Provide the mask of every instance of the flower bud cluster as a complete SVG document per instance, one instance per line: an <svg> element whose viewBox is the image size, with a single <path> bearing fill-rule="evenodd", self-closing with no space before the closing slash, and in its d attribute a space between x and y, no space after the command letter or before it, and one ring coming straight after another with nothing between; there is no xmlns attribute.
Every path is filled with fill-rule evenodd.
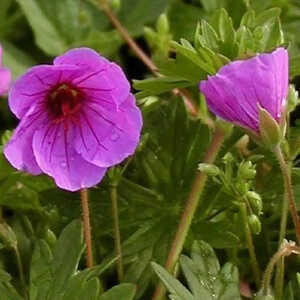
<svg viewBox="0 0 300 300"><path fill-rule="evenodd" d="M170 28L168 19L166 15L167 14L162 14L158 19L156 25L156 31L149 27L145 27L144 32L145 32L145 36L151 48L153 48L157 53L157 55L161 55L167 57L169 53L170 48L169 46L172 39L172 36L170 32Z"/></svg>
<svg viewBox="0 0 300 300"><path fill-rule="evenodd" d="M224 155L222 159L225 168L220 168L213 164L200 163L198 166L198 170L208 176L212 177L213 181L223 186L224 192L232 197L232 204L237 207L245 203L246 203L248 218L248 223L253 234L259 234L261 231L261 223L258 216L262 215L263 207L263 203L259 194L253 190L253 181L256 175L256 166L255 162L262 158L261 156L254 156L249 158L252 160L248 160L238 163L232 154L229 152Z"/></svg>

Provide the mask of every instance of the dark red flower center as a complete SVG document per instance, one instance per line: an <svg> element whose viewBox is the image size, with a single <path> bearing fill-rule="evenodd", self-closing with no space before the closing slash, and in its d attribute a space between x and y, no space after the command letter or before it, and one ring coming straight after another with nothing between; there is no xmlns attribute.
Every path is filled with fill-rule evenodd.
<svg viewBox="0 0 300 300"><path fill-rule="evenodd" d="M81 107L83 99L82 93L75 88L65 83L61 84L50 91L47 97L47 106L50 111L54 116L56 120L62 120L68 117L72 116L77 112L78 112Z"/></svg>

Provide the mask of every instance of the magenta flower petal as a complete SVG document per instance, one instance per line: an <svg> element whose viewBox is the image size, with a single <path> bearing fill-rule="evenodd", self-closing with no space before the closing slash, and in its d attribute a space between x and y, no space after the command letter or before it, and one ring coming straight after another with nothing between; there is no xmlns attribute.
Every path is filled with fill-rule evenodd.
<svg viewBox="0 0 300 300"><path fill-rule="evenodd" d="M108 167L119 163L133 153L138 144L142 125L142 119L140 111L135 104L135 98L131 94L124 103L122 103L118 112L114 112L101 108L98 104L92 103L87 105L81 115L81 124L78 128L79 136L82 138L77 138L75 143L77 151L88 161L102 167ZM97 128L101 128L101 130L97 130Z"/></svg>
<svg viewBox="0 0 300 300"><path fill-rule="evenodd" d="M11 73L9 69L5 68L2 67L2 48L0 45L0 95L7 93L9 89L11 80Z"/></svg>
<svg viewBox="0 0 300 300"><path fill-rule="evenodd" d="M79 189L86 188L93 186L99 182L105 174L107 169L96 166L83 159L74 149L73 142L76 138L74 128L71 127L66 131L63 124L52 124L50 123L37 130L34 135L33 142L33 148L36 160L43 172L53 177L57 185L62 188L71 191L75 191Z"/></svg>
<svg viewBox="0 0 300 300"><path fill-rule="evenodd" d="M134 152L139 140L142 123L141 113L135 104L135 99L130 93L130 86L122 70L117 66L91 50L85 48L71 50L56 59L53 65L43 65L32 68L24 75L18 79L9 94L9 103L11 109L21 121L12 138L5 148L5 157L17 168L35 174L43 172L53 177L59 187L72 191L92 186L98 183L105 174L107 168L119 163ZM42 115L37 116L38 112Z"/></svg>
<svg viewBox="0 0 300 300"><path fill-rule="evenodd" d="M14 167L20 170L26 171L35 175L42 173L42 171L38 165L34 156L32 146L33 135L37 129L41 126L47 121L47 117L46 112L33 106L26 114L22 119L18 127L14 132L12 137L6 145L4 149L4 154L10 162Z"/></svg>
<svg viewBox="0 0 300 300"><path fill-rule="evenodd" d="M68 82L72 82L76 77L80 76L85 69L80 67L67 65L62 66L42 65L31 68L26 74L25 74L18 79L11 89L9 95L9 105L11 110L19 119L23 117L31 106L34 105L45 102L45 98L51 89L60 83Z"/></svg>
<svg viewBox="0 0 300 300"><path fill-rule="evenodd" d="M241 61L236 61L222 67L215 76L211 76L206 80L200 82L200 90L205 96L209 107L216 115L225 120L257 132L259 119L258 114L258 104L269 112L275 120L279 122L286 100L288 89L288 52L283 48L279 48L273 52L266 54L261 54L249 59Z"/></svg>
<svg viewBox="0 0 300 300"><path fill-rule="evenodd" d="M11 73L9 69L4 68L0 68L0 95L7 93L9 89L11 80Z"/></svg>
<svg viewBox="0 0 300 300"><path fill-rule="evenodd" d="M91 49L87 48L81 48L75 49L69 51L65 54L56 58L54 61L54 65L63 65L67 64L90 68L90 73L76 79L75 83L87 92L92 98L105 100L106 97L109 102L112 97L116 104L119 104L126 100L126 96L124 99L124 95L128 95L130 88L128 80L120 67L114 63L109 62L108 60L98 55L98 53Z"/></svg>
<svg viewBox="0 0 300 300"><path fill-rule="evenodd" d="M97 52L89 48L76 48L70 50L64 54L55 58L53 64L56 65L70 65L74 66L75 65L77 66L88 67L90 71L94 72L95 70L104 69L105 69L110 62L105 58L100 56Z"/></svg>

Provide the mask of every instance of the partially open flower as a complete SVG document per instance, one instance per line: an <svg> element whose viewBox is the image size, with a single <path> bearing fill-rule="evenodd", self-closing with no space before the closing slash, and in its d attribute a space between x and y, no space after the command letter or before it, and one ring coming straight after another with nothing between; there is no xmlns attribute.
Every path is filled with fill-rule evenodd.
<svg viewBox="0 0 300 300"><path fill-rule="evenodd" d="M262 108L279 124L285 107L288 90L288 52L283 48L279 48L271 53L261 54L246 60L239 60L228 64L221 68L216 75L207 77L208 79L200 82L200 91L205 95L207 103L211 111L221 118L249 130L255 134L260 135L260 121L259 109Z"/></svg>
<svg viewBox="0 0 300 300"><path fill-rule="evenodd" d="M98 55L95 51L85 48L71 50L55 59L53 65L42 65L31 68L28 72L16 81L9 94L9 104L12 111L21 121L4 151L6 157L15 168L34 174L45 173L53 177L57 185L62 188L73 191L97 184L103 177L108 167L115 165L119 163L134 152L138 144L142 125L142 119L140 111L135 104L135 98L130 92L130 85L122 70L115 64Z"/></svg>
<svg viewBox="0 0 300 300"><path fill-rule="evenodd" d="M9 69L2 67L2 48L0 45L0 95L4 94L8 92L11 80L11 73Z"/></svg>

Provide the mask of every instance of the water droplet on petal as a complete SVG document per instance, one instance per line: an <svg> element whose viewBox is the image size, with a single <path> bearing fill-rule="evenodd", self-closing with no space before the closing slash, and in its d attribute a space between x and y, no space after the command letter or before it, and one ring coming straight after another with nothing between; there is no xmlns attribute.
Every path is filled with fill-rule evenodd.
<svg viewBox="0 0 300 300"><path fill-rule="evenodd" d="M113 142L114 141L118 140L120 136L118 136L120 135L114 132L111 136L110 138Z"/></svg>

